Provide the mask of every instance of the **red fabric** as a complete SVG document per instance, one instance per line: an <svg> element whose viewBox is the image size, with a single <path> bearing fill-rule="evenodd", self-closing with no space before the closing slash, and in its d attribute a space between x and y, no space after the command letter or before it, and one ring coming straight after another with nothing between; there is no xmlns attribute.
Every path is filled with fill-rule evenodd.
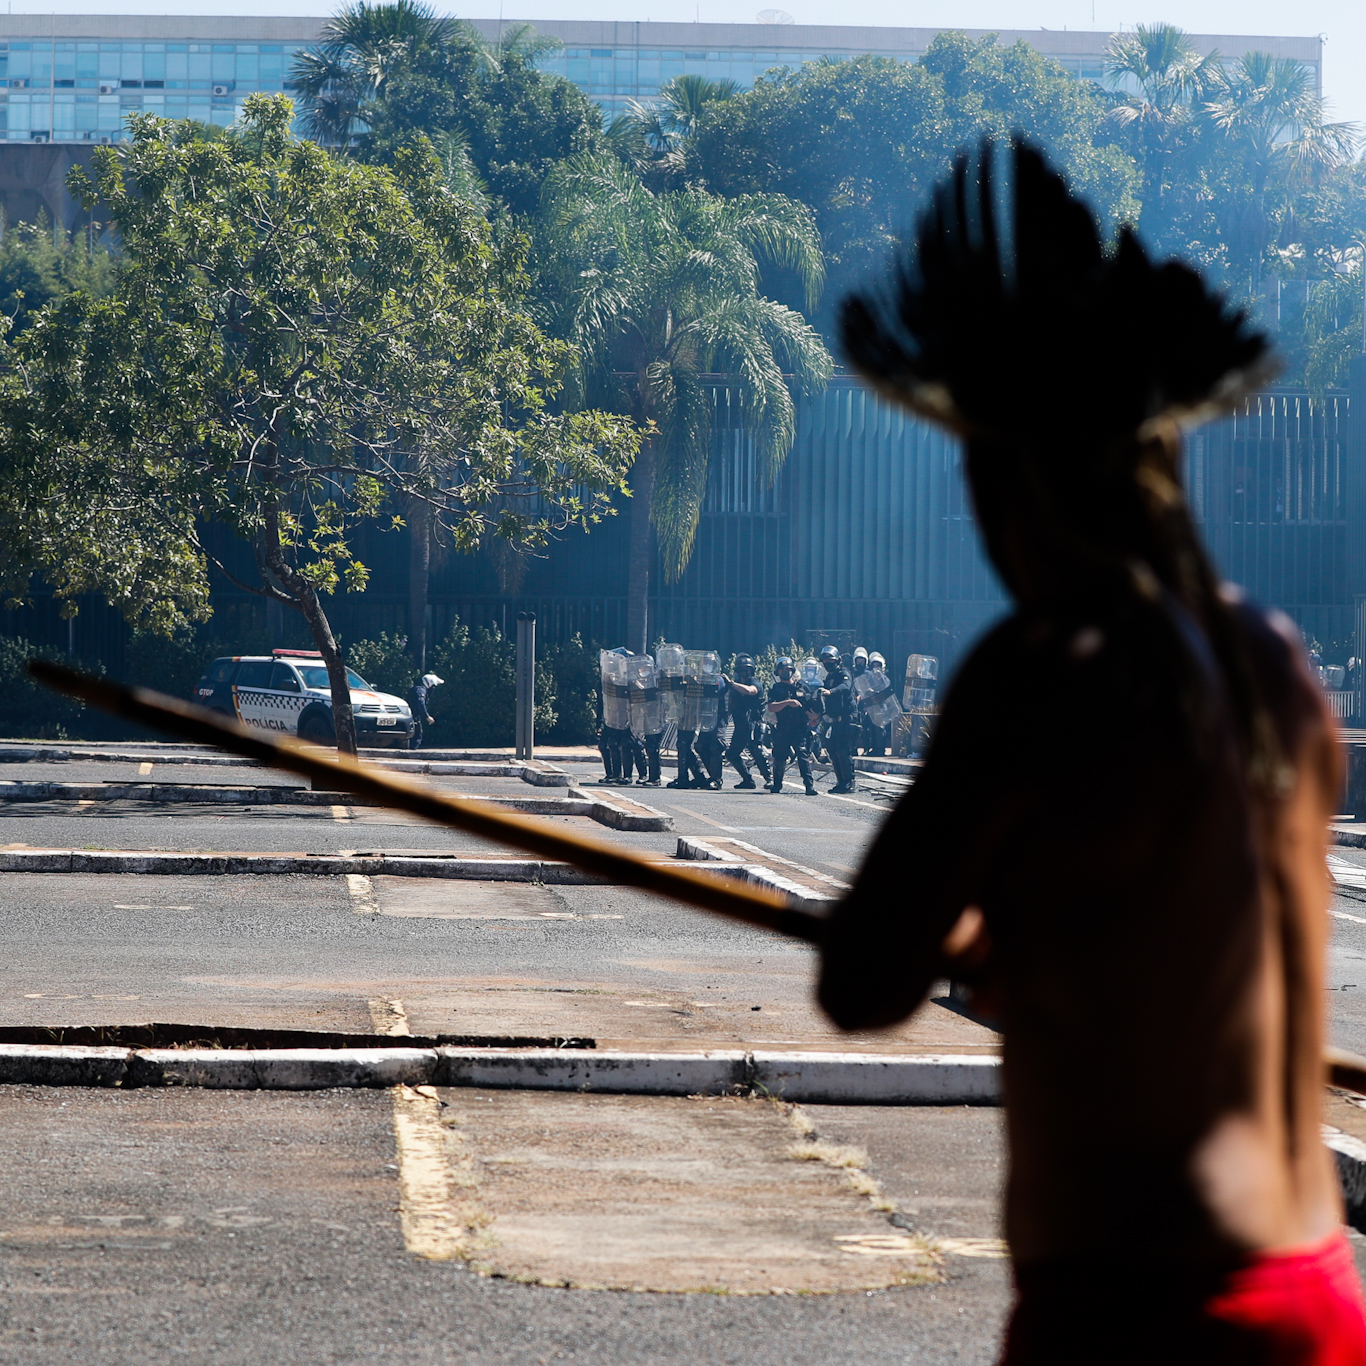
<svg viewBox="0 0 1366 1366"><path fill-rule="evenodd" d="M1253 1256L1246 1264L1223 1274L1203 1290L1175 1270L1146 1263L1104 1267L1080 1262L1016 1268L1018 1296L1000 1366L1130 1366L1354 1366L1366 1366L1366 1307L1351 1248L1340 1231L1318 1245L1301 1251Z"/></svg>
<svg viewBox="0 0 1366 1366"><path fill-rule="evenodd" d="M1366 1366L1366 1310L1351 1248L1344 1234L1336 1233L1319 1245L1303 1251L1262 1255L1227 1276L1223 1289L1205 1303L1205 1313L1211 1320L1243 1331L1259 1343L1265 1366Z"/></svg>

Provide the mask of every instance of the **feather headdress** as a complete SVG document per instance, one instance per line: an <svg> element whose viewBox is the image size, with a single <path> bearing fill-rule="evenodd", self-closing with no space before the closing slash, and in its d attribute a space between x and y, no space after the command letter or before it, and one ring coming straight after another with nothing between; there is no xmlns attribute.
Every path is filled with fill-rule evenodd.
<svg viewBox="0 0 1366 1366"><path fill-rule="evenodd" d="M1152 419L1166 416L1187 425L1214 415L1273 372L1269 343L1185 264L1153 262L1130 229L1124 228L1108 254L1093 216L1036 148L1017 138L1004 145L984 141L974 154L961 154L918 224L913 249L898 263L894 287L887 294L855 295L844 303L841 321L843 345L852 365L883 394L965 437L1029 436L1070 445L1133 437Z"/></svg>

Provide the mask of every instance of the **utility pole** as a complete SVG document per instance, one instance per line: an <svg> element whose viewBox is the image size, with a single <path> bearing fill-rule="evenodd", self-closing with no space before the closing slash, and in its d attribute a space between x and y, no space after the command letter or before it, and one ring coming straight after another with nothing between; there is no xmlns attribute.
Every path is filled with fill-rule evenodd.
<svg viewBox="0 0 1366 1366"><path fill-rule="evenodd" d="M535 655L535 613L519 612L517 616L516 701L515 758L526 760L534 759Z"/></svg>

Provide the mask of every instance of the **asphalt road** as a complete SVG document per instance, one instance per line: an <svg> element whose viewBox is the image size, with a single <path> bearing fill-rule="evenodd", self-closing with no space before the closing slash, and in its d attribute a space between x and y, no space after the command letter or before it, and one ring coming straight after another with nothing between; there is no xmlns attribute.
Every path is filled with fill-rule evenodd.
<svg viewBox="0 0 1366 1366"><path fill-rule="evenodd" d="M0 1171L0 1356L6 1362L159 1363L186 1360L225 1364L369 1362L542 1366L561 1361L628 1365L858 1363L862 1366L985 1366L992 1361L1009 1296L1005 1262L950 1257L947 1283L866 1293L787 1297L649 1294L552 1289L478 1277L458 1264L421 1261L406 1253L399 1230L390 1101L385 1093L64 1092L0 1087L0 1142L11 1156ZM824 1134L864 1145L888 1192L932 1213L937 1227L979 1237L994 1234L1001 1167L998 1112L991 1110L862 1110L810 1107Z"/></svg>
<svg viewBox="0 0 1366 1366"><path fill-rule="evenodd" d="M1005 1263L963 1256L946 1258L947 1282L854 1295L759 1297L556 1290L479 1277L456 1263L423 1262L406 1252L400 1232L392 1107L385 1093L72 1092L0 1087L0 1141L11 1156L0 1176L0 1359L21 1362L243 1362L698 1363L992 1363L1010 1298ZM339 877L140 877L13 874L0 879L0 1023L61 1024L160 1021L368 1030L372 999L402 999L414 1032L571 1032L675 1047L746 1040L886 1047L886 1036L848 1040L827 1031L810 1006L811 951L632 892L613 888L487 889L381 879L363 897ZM0 807L0 844L57 847L237 851L476 850L481 842L380 810L45 804ZM898 1226L957 1240L995 1237L1003 1157L998 1110L809 1107L825 1138L866 1148L870 1172L899 1207ZM726 835L840 877L854 869L887 808L865 793L854 799L660 790L631 793L675 818L674 834L620 834L583 821L584 828L639 849L671 853L678 834ZM1366 1052L1366 890L1338 895L1327 986L1334 1039ZM100 781L142 776L113 764L7 765L3 776ZM976 1027L935 1006L916 1038L980 1048ZM244 772L156 765L158 779L240 782ZM445 779L438 786L491 793L536 791L515 780ZM1366 866L1366 852L1338 851Z"/></svg>

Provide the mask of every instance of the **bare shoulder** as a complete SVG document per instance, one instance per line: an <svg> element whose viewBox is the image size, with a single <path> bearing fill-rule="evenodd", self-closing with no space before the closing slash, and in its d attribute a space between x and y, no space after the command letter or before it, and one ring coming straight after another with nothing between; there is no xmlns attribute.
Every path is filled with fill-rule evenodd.
<svg viewBox="0 0 1366 1366"><path fill-rule="evenodd" d="M1303 639L1296 624L1283 612L1256 603L1229 589L1225 593L1243 630L1258 687L1280 730L1282 743L1291 754L1299 751L1306 741L1332 737L1333 727L1320 686L1310 673Z"/></svg>

